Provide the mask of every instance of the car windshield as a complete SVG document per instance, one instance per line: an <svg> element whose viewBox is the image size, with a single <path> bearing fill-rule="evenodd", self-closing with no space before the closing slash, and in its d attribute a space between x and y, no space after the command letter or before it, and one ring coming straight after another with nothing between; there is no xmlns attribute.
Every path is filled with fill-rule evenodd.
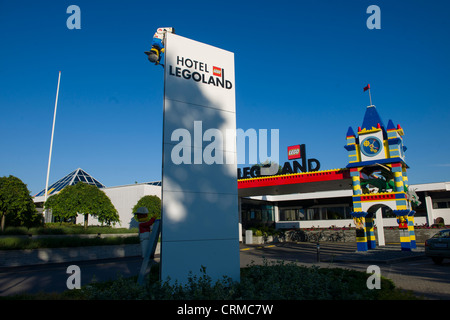
<svg viewBox="0 0 450 320"><path fill-rule="evenodd" d="M441 231L433 236L433 238L450 238L450 230L443 230L445 231Z"/></svg>

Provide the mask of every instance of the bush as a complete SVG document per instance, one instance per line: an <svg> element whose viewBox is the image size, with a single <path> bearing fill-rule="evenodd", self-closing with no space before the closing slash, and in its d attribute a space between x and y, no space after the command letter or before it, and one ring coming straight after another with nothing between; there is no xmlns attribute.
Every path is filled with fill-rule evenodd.
<svg viewBox="0 0 450 320"><path fill-rule="evenodd" d="M366 284L367 274L359 272L341 269L321 269L317 267L311 267L299 266L294 263L277 262L270 265L266 263L262 265L255 265L243 270L244 274L241 281L241 285L242 289L241 294L242 299L283 300L323 300L376 299L376 291L367 289Z"/></svg>
<svg viewBox="0 0 450 320"><path fill-rule="evenodd" d="M149 216L157 219L161 219L161 202L160 198L154 195L146 195L141 198L134 207L133 206L132 212L136 212L136 210L140 207L145 207L147 208L149 212Z"/></svg>
<svg viewBox="0 0 450 320"><path fill-rule="evenodd" d="M117 237L97 238L63 237L59 239L57 238L40 238L36 239L12 237L0 238L0 250L21 250L28 249L49 248L72 247L94 246L109 245L113 245L136 244L140 243L138 236L133 236L129 237Z"/></svg>
<svg viewBox="0 0 450 320"><path fill-rule="evenodd" d="M0 231L0 235L25 235L29 234L29 228L25 227L7 227L3 230L5 231Z"/></svg>
<svg viewBox="0 0 450 320"><path fill-rule="evenodd" d="M4 231L5 225L12 226L23 226L28 227L37 226L42 224L42 215L37 212L34 202L26 185L17 177L11 175L8 177L0 177L0 230Z"/></svg>
<svg viewBox="0 0 450 320"><path fill-rule="evenodd" d="M29 234L36 235L56 235L79 234L106 234L129 233L138 233L137 227L133 229L121 228L115 228L108 226L89 226L86 228L80 224L76 224L64 222L60 223L48 223L41 227L34 227L30 228L24 227L6 227L2 233L0 230L0 235L25 235Z"/></svg>
<svg viewBox="0 0 450 320"><path fill-rule="evenodd" d="M249 229L252 230L252 234L255 236L263 236L276 235L280 233L281 232L273 227L265 226L261 226L257 227L253 227Z"/></svg>
<svg viewBox="0 0 450 320"><path fill-rule="evenodd" d="M356 300L379 299L417 299L411 293L398 290L390 280L382 278L380 290L369 290L366 285L367 273L336 268L332 269L323 269L316 267L307 267L299 266L294 263L275 262L270 264L265 261L263 265L252 265L241 269L241 282L236 282L226 276L214 283L206 273L206 268L202 268L200 276L190 275L186 284L182 285L176 282L171 285L168 281L162 282L158 280L159 269L153 265L147 284L143 287L136 284L136 277L126 279L119 277L116 281L85 286L77 292L77 298L88 299L104 299L131 300L135 299L164 300L299 300Z"/></svg>
<svg viewBox="0 0 450 320"><path fill-rule="evenodd" d="M255 228L251 228L253 236L262 236L263 234L261 230Z"/></svg>

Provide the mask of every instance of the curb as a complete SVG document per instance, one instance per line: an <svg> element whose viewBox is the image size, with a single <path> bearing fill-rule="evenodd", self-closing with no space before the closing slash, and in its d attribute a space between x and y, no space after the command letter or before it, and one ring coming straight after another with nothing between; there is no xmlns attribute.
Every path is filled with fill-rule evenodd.
<svg viewBox="0 0 450 320"><path fill-rule="evenodd" d="M39 265L54 263L58 263L82 261L88 261L105 259L131 257L136 256L141 256L141 248L140 244L132 244L130 245L116 245L92 246L69 248L47 248L23 250L0 250L0 268L5 267L13 267ZM160 244L158 243L155 254L160 254Z"/></svg>
<svg viewBox="0 0 450 320"><path fill-rule="evenodd" d="M415 260L426 258L424 250L418 250L406 252L399 251L395 250L385 249L376 249L376 251L370 252L371 251L360 253L352 253L334 257L331 259L327 259L323 261L326 262L353 263L367 263L388 264L399 263L399 262Z"/></svg>
<svg viewBox="0 0 450 320"><path fill-rule="evenodd" d="M0 239L10 238L29 239L55 238L54 239L63 237L78 238L97 238L120 237L139 237L139 234L135 233L115 233L117 234L111 233L92 233L90 234L32 234L10 235L0 235Z"/></svg>
<svg viewBox="0 0 450 320"><path fill-rule="evenodd" d="M378 259L376 258L370 259L344 258L340 258L338 257L334 259L329 259L321 260L321 262L338 263L362 263L373 264L371 263L380 264L393 264L405 261L412 261L426 258L425 254L421 255L407 257L404 257L388 259Z"/></svg>

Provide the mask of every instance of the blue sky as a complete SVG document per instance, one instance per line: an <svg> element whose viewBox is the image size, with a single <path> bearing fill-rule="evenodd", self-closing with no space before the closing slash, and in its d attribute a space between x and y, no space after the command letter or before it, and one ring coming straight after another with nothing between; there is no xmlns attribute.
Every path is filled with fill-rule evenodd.
<svg viewBox="0 0 450 320"><path fill-rule="evenodd" d="M448 145L450 116L450 36L450 1L380 1L376 0L318 1L176 1L159 2L139 0L117 1L14 1L0 0L0 175L15 175L27 184L32 196L43 189L45 185L58 72L62 72L50 176L51 184L79 166L107 186L113 186L159 180L161 176L163 69L150 64L142 51L149 50L153 33L159 27L173 26L179 35L235 52L237 127L243 129L280 129L280 162L287 161L287 146L305 143L308 157L319 159L322 169L344 168L347 164L347 151L343 148L348 127L356 128L361 125L369 98L363 87L370 83L373 103L386 124L390 118L404 129L409 183L450 181L450 149ZM81 30L68 30L66 8L73 3L81 8ZM381 8L381 29L369 30L366 25L368 6L375 4Z"/></svg>

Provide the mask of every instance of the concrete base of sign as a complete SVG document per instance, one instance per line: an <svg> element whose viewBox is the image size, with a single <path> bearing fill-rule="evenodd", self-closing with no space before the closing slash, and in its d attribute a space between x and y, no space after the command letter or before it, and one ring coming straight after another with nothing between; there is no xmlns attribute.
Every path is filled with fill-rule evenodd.
<svg viewBox="0 0 450 320"><path fill-rule="evenodd" d="M248 244L253 244L253 234L252 230L246 230L245 235L245 243Z"/></svg>
<svg viewBox="0 0 450 320"><path fill-rule="evenodd" d="M190 272L194 275L198 276L202 276L202 270L205 266L205 274L211 278L213 282L220 280L226 275L236 281L240 281L240 271L239 244L238 239L232 239L230 240L217 240L164 242L161 248L164 259L161 266L161 281L167 281L169 276L172 282L176 279L180 283L187 283ZM164 261L177 262L165 265Z"/></svg>

